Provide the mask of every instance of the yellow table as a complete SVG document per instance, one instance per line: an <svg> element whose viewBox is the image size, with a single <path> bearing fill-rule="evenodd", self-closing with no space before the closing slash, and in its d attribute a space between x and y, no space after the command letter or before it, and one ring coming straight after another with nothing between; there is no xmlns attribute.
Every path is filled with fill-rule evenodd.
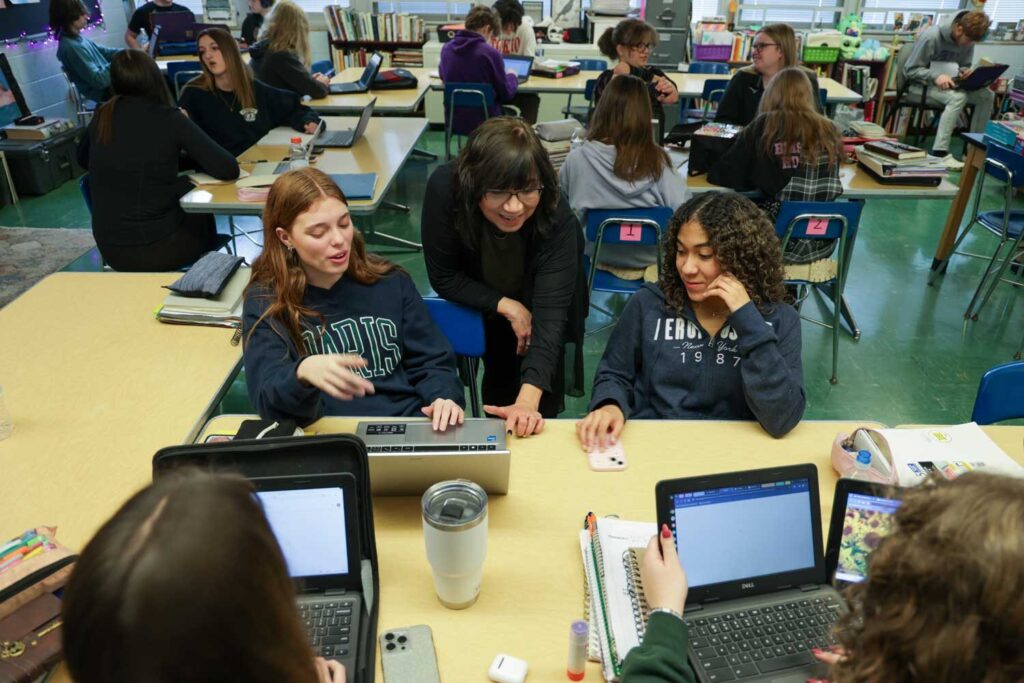
<svg viewBox="0 0 1024 683"><path fill-rule="evenodd" d="M408 70L418 79L416 88L393 90L372 90L368 92L338 95L332 94L324 98L308 100L305 104L321 114L359 114L372 98L377 98L373 115L404 114L411 114L419 108L430 85L429 70L424 68L409 68ZM356 82L363 73L364 67L349 67L331 79L332 83Z"/></svg>
<svg viewBox="0 0 1024 683"><path fill-rule="evenodd" d="M240 362L240 346L231 346L232 329L170 325L158 322L152 314L168 293L160 286L174 282L178 274L60 273L49 276L0 311L0 380L14 426L12 437L0 442L0 537L6 538L36 525L58 525L58 538L78 550L131 492L150 482L150 459L159 448L189 440L202 426Z"/></svg>

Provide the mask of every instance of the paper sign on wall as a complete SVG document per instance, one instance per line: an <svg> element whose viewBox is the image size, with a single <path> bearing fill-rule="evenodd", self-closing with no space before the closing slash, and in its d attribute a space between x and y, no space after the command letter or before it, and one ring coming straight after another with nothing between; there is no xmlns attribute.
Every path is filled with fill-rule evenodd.
<svg viewBox="0 0 1024 683"><path fill-rule="evenodd" d="M620 225L619 240L623 242L637 242L641 241L642 229L639 224L631 223L622 223Z"/></svg>
<svg viewBox="0 0 1024 683"><path fill-rule="evenodd" d="M809 219L806 231L806 235L818 236L827 234L829 219Z"/></svg>

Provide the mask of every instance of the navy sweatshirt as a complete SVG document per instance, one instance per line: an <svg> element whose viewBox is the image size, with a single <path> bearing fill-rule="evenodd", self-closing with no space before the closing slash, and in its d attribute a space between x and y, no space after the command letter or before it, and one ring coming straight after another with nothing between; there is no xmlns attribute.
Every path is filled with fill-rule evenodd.
<svg viewBox="0 0 1024 683"><path fill-rule="evenodd" d="M590 410L612 402L620 407L627 418L722 419L756 419L772 436L781 437L799 423L806 405L802 380L800 320L795 308L787 304L777 304L764 314L751 301L729 316L718 334L712 337L702 328L688 301L680 315L668 307L658 285L646 284L632 296L621 315L596 372Z"/></svg>
<svg viewBox="0 0 1024 683"><path fill-rule="evenodd" d="M319 335L319 320L311 320L303 335L305 350L301 355L281 324L264 319L250 339L248 334L273 298L266 289L247 292L243 313L244 366L250 399L261 417L268 419L292 418L303 426L325 415L382 416L423 416L420 409L438 398L452 399L464 407L464 390L457 373L453 350L435 323L409 276L395 271L372 285L362 285L344 276L329 290L308 286L302 304L325 315L327 334ZM375 394L343 402L297 380L296 369L307 354L342 353L362 356L368 365L359 372L374 385Z"/></svg>

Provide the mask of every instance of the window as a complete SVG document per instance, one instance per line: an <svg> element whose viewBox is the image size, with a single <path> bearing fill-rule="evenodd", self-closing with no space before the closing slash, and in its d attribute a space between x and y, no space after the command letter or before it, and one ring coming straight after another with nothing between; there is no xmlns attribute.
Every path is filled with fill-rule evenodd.
<svg viewBox="0 0 1024 683"><path fill-rule="evenodd" d="M691 7L691 21L694 25L702 19L721 15L719 14L719 4L718 0L692 0Z"/></svg>
<svg viewBox="0 0 1024 683"><path fill-rule="evenodd" d="M174 0L179 4L189 9L197 18L202 17L204 10L204 5L203 0ZM141 7L143 3L142 0L137 0L136 7Z"/></svg>
<svg viewBox="0 0 1024 683"><path fill-rule="evenodd" d="M1002 23L1015 23L1022 18L1024 18L1024 0L988 0L985 5L985 11L992 19L993 24Z"/></svg>
<svg viewBox="0 0 1024 683"><path fill-rule="evenodd" d="M425 19L444 20L462 20L474 3L443 0L390 0L376 2L375 6L378 13L386 13L391 12L415 15Z"/></svg>
<svg viewBox="0 0 1024 683"><path fill-rule="evenodd" d="M775 23L784 23L799 27L833 28L843 10L843 0L745 0L739 5L739 25Z"/></svg>
<svg viewBox="0 0 1024 683"><path fill-rule="evenodd" d="M309 14L317 15L322 17L324 7L329 6L339 6L343 8L350 8L352 5L350 0L292 0L296 4Z"/></svg>
<svg viewBox="0 0 1024 683"><path fill-rule="evenodd" d="M948 15L959 9L963 0L863 0L862 9L862 16L865 27L892 29L896 23L900 23L903 30L909 29L916 19L919 26L921 19L930 15L931 23L936 23L940 15ZM916 31L917 25L911 27Z"/></svg>

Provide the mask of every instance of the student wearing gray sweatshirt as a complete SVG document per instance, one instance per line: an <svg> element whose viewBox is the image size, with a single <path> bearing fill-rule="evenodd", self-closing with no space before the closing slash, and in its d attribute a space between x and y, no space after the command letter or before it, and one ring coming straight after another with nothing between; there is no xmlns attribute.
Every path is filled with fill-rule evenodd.
<svg viewBox="0 0 1024 683"><path fill-rule="evenodd" d="M700 194L676 210L665 236L662 274L658 285L647 283L629 301L619 319L596 371L589 414L576 426L584 450L616 443L627 418L757 420L768 433L779 438L798 424L806 407L802 379L800 319L796 310L785 301L781 250L772 225L754 202L732 191Z"/></svg>
<svg viewBox="0 0 1024 683"><path fill-rule="evenodd" d="M560 171L560 184L571 206L585 225L588 210L666 206L674 210L688 199L689 195L684 178L676 172L665 152L654 140L651 105L646 83L634 76L624 75L610 81L592 116L587 138L582 145L569 153ZM618 276L641 280L644 270L657 262L657 249L653 246L610 245L601 247L599 269L614 269ZM587 242L586 255L592 257L594 244Z"/></svg>
<svg viewBox="0 0 1024 683"><path fill-rule="evenodd" d="M933 154L945 157L948 153L952 134L961 114L969 103L974 105L971 126L971 132L982 132L987 121L991 118L994 96L988 88L966 91L956 88L951 72L954 68L961 73L971 67L975 43L983 38L992 20L982 11L961 11L948 23L930 27L918 35L914 43L904 49L912 50L903 66L903 77L912 83L909 93L912 101L919 101L922 88L928 88L926 101L929 105L944 106L933 145ZM961 169L964 164L951 157L946 166L952 170Z"/></svg>

